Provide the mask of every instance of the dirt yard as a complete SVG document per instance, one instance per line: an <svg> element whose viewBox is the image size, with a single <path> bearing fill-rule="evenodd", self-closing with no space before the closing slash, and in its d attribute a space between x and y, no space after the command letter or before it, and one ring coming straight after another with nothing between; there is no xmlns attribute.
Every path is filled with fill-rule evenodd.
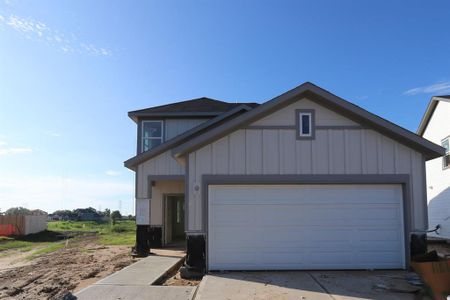
<svg viewBox="0 0 450 300"><path fill-rule="evenodd" d="M175 275L170 275L162 284L162 285L167 286L198 286L200 283L201 279L195 280L196 279L191 279L189 280L181 278L180 272L178 270Z"/></svg>
<svg viewBox="0 0 450 300"><path fill-rule="evenodd" d="M60 299L69 292L75 292L136 261L130 257L130 246L106 246L100 243L98 235L85 236L68 239L61 249L30 259L26 253L16 250L8 250L0 255L0 299Z"/></svg>

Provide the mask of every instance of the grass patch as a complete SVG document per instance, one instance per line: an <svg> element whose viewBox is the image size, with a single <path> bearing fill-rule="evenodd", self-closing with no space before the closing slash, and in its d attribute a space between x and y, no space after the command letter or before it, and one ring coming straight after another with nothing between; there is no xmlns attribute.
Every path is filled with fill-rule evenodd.
<svg viewBox="0 0 450 300"><path fill-rule="evenodd" d="M12 240L1 242L0 243L0 251L3 251L15 249L22 249L22 251L25 247L27 249L29 248L31 249L33 245L33 243L29 242L11 239Z"/></svg>
<svg viewBox="0 0 450 300"><path fill-rule="evenodd" d="M135 234L133 233L119 233L121 234L113 233L109 233L111 234L102 235L101 238L100 242L105 245L122 245L131 246L135 244Z"/></svg>
<svg viewBox="0 0 450 300"><path fill-rule="evenodd" d="M64 242L59 242L57 243L53 243L43 247L33 252L31 255L27 256L27 259L30 260L45 254L53 252L58 250L62 248L64 248L65 245Z"/></svg>
<svg viewBox="0 0 450 300"><path fill-rule="evenodd" d="M63 239L76 236L77 232L83 233L84 232L96 233L99 237L99 242L104 245L120 245L131 246L135 244L136 226L135 221L127 220L122 221L117 221L115 225L112 225L108 222L80 221L60 221L48 222L48 230L35 234L25 236L7 237L0 237L0 254L8 250L17 250L23 252L35 250L29 257L29 260L41 255L55 251L64 247ZM82 235L76 238L83 238Z"/></svg>
<svg viewBox="0 0 450 300"><path fill-rule="evenodd" d="M117 221L115 225L111 225L111 222L81 221L56 221L48 223L48 229L58 232L70 231L79 232L95 232L99 234L101 244L106 245L121 245L132 246L135 242L136 226L135 221L129 220L122 221Z"/></svg>
<svg viewBox="0 0 450 300"><path fill-rule="evenodd" d="M47 223L48 230L55 231L76 231L81 232L79 231L86 232L99 232L110 226L110 222L106 222L98 221L100 222L90 221L53 221Z"/></svg>
<svg viewBox="0 0 450 300"><path fill-rule="evenodd" d="M44 246L57 242L61 241L65 236L58 232L46 231L48 230L42 232L25 236L1 237L0 242L0 252L8 250L19 250L22 252L26 252L31 250L37 247Z"/></svg>

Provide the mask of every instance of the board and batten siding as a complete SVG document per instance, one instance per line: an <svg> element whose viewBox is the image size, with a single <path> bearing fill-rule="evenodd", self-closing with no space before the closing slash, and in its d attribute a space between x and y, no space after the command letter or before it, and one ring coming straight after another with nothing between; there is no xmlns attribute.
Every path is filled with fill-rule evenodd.
<svg viewBox="0 0 450 300"><path fill-rule="evenodd" d="M424 230L427 226L425 193L424 160L422 154L371 129L353 127L357 124L307 99L294 103L252 124L246 128L238 130L189 154L188 161L189 174L188 231L203 231L202 190L193 188L202 186L202 174L219 175L301 174L410 174L412 202L410 206L412 219L411 230ZM316 126L354 126L348 128L338 127L331 129L316 129L315 140L297 140L295 129L286 128L278 129L262 129L261 126L290 126L295 124L295 109L314 109L316 116Z"/></svg>
<svg viewBox="0 0 450 300"><path fill-rule="evenodd" d="M167 119L163 122L165 122L165 139L166 141L176 136L181 134L186 131L191 129L203 123L209 119Z"/></svg>
<svg viewBox="0 0 450 300"><path fill-rule="evenodd" d="M170 150L169 150L139 165L137 169L136 176L137 183L136 190L136 198L146 198L148 194L148 175L185 175L185 167L176 161L172 156Z"/></svg>
<svg viewBox="0 0 450 300"><path fill-rule="evenodd" d="M148 179L150 175L185 175L185 167L181 165L171 156L171 152L169 150L139 165L136 172L136 189L135 193L136 203L136 223L139 225L162 225L162 217L163 211L162 207L163 199L163 195L169 193L184 193L184 181L177 182L173 181L167 182L157 182L153 188L151 198L149 198L149 191L150 185Z"/></svg>

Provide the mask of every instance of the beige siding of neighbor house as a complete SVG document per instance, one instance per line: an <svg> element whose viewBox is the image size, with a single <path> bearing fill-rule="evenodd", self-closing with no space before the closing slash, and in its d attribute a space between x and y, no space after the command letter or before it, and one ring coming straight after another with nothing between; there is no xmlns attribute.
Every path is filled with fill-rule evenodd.
<svg viewBox="0 0 450 300"><path fill-rule="evenodd" d="M36 233L43 231L47 229L47 217L46 213L41 215L6 215L0 216L0 228L3 226L12 226L14 229L14 235L26 235Z"/></svg>
<svg viewBox="0 0 450 300"><path fill-rule="evenodd" d="M373 130L355 127L356 123L305 98L255 122L244 129L238 130L189 154L189 171L188 231L203 231L201 188L197 190L195 186L201 187L202 175L207 174L219 175L284 174L410 174L413 199L411 204L412 230L422 230L427 227L423 177L424 161L422 154L395 141ZM336 128L316 129L315 140L297 140L295 128L264 129L260 126L295 126L295 109L315 109L316 126L341 126Z"/></svg>
<svg viewBox="0 0 450 300"><path fill-rule="evenodd" d="M208 120L209 119L166 119L165 122L165 139L166 141L186 131L195 127Z"/></svg>

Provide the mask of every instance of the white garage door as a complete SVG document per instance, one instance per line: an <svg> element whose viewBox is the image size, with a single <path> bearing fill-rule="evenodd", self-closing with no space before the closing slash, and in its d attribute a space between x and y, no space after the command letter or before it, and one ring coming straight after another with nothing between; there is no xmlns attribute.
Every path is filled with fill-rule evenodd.
<svg viewBox="0 0 450 300"><path fill-rule="evenodd" d="M208 270L261 270L302 269L373 269L405 268L402 196L401 185L342 185L210 185L208 204Z"/></svg>

